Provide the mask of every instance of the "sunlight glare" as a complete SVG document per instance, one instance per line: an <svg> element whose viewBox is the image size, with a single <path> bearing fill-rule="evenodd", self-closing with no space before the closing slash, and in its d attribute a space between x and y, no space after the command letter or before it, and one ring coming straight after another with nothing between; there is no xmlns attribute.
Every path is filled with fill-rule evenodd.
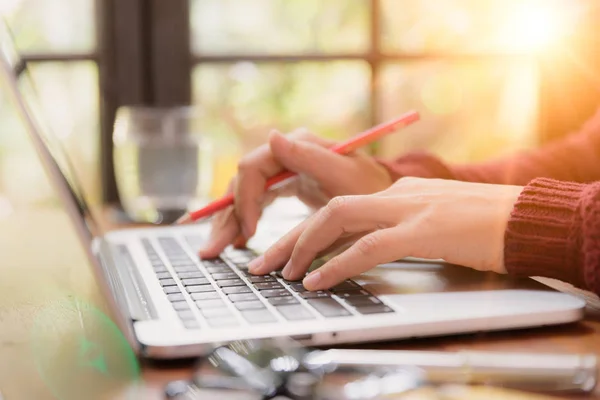
<svg viewBox="0 0 600 400"><path fill-rule="evenodd" d="M508 17L503 28L500 33L501 41L501 46L513 51L534 52L542 52L550 49L552 46L557 44L565 32L568 22L565 16L565 12L560 5L545 1L537 2L526 3L514 8Z"/></svg>
<svg viewBox="0 0 600 400"><path fill-rule="evenodd" d="M3 0L1 1L0 2L0 17L11 14L11 13L16 11L18 7L20 7L22 0Z"/></svg>
<svg viewBox="0 0 600 400"><path fill-rule="evenodd" d="M8 217L13 213L14 209L11 203L7 197L0 195L0 219L3 219Z"/></svg>

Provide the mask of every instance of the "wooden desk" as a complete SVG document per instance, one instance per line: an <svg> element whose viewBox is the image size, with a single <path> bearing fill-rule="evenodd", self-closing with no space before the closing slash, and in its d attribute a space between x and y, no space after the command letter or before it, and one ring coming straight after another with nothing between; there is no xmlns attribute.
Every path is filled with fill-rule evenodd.
<svg viewBox="0 0 600 400"><path fill-rule="evenodd" d="M61 210L48 208L16 212L0 221L0 390L5 396L5 400L28 399L54 399L36 367L36 352L32 342L32 331L36 314L46 304L69 295L82 298L101 309L106 307L94 280L89 265L66 216ZM372 348L447 350L474 349L472 350L555 352L592 352L600 356L600 302L596 297L577 290L577 295L586 296L591 308L585 321L573 325L498 333L487 333L454 337L415 340L362 346ZM152 400L163 399L163 387L168 381L186 377L190 371L190 362L155 365L146 364L142 366L142 385L136 398ZM101 387L91 388L87 399L106 399L127 398L122 392L106 394ZM52 363L56 372L69 376L72 366L59 355ZM56 343L45 343L52 348L68 348L72 337L56 337ZM558 287L566 291L573 290L568 285L558 283ZM75 387L80 383L74 374L71 383ZM79 328L75 323L72 329L76 332Z"/></svg>

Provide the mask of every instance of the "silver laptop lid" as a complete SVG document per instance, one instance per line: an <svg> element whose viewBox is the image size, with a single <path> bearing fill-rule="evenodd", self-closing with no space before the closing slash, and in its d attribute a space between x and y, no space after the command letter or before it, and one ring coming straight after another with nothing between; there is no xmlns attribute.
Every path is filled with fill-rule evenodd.
<svg viewBox="0 0 600 400"><path fill-rule="evenodd" d="M38 155L51 182L62 202L73 223L84 250L92 266L96 281L109 305L116 323L131 346L137 348L138 344L134 337L130 314L125 311L130 309L118 275L113 253L102 238L99 226L94 218L75 175L74 170L60 142L50 129L42 115L35 89L35 85L26 66L18 55L15 44L6 22L0 16L0 79L6 80L20 118L23 122ZM94 247L99 251L97 256Z"/></svg>
<svg viewBox="0 0 600 400"><path fill-rule="evenodd" d="M14 40L8 26L4 20L0 18L0 71L5 77L19 113L19 118L23 123L43 164L51 182L56 189L68 212L73 216L79 232L83 234L86 246L89 246L93 238L100 235L99 227L85 198L84 191L78 181L72 165L58 138L52 131L41 111L34 81L26 64L17 52Z"/></svg>

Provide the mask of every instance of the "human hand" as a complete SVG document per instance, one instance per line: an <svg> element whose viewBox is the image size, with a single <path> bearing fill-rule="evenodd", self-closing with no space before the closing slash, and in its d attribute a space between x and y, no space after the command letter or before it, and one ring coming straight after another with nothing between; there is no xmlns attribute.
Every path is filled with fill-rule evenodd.
<svg viewBox="0 0 600 400"><path fill-rule="evenodd" d="M233 243L241 247L254 233L263 208L279 196L296 196L307 205L315 209L323 207L334 196L367 194L378 192L390 186L393 182L387 170L372 158L359 152L343 155L336 154L328 149L334 142L315 136L302 128L284 136L274 131L270 136L268 143L258 148L244 157L239 164L237 176L231 181L228 193L234 193L234 205L214 215L210 240L206 247L200 251L200 257L205 258L216 257L226 246ZM264 187L269 178L285 170L296 172L298 176L278 189L265 192Z"/></svg>
<svg viewBox="0 0 600 400"><path fill-rule="evenodd" d="M384 191L370 195L346 196L333 198L326 206L293 229L248 266L252 274L266 274L284 265L283 275L286 279L295 280L304 276L314 259L349 241L354 242L351 246L305 277L303 283L308 290L327 289L346 279L360 274L380 264L395 261L409 256L428 259L442 259L450 263L473 268L477 270L506 273L503 261L504 234L512 209L523 187L474 183L435 179L403 178Z"/></svg>

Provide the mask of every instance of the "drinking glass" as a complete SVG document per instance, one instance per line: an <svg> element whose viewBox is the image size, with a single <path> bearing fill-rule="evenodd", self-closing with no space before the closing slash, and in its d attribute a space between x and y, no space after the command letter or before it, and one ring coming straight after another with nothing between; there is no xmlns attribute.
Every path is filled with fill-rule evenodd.
<svg viewBox="0 0 600 400"><path fill-rule="evenodd" d="M207 202L212 182L213 164L210 139L202 124L202 113L199 108L187 107L155 108L126 106L117 110L113 134L115 175L121 204L128 217L134 221L159 224L172 222L192 207L197 207Z"/></svg>

